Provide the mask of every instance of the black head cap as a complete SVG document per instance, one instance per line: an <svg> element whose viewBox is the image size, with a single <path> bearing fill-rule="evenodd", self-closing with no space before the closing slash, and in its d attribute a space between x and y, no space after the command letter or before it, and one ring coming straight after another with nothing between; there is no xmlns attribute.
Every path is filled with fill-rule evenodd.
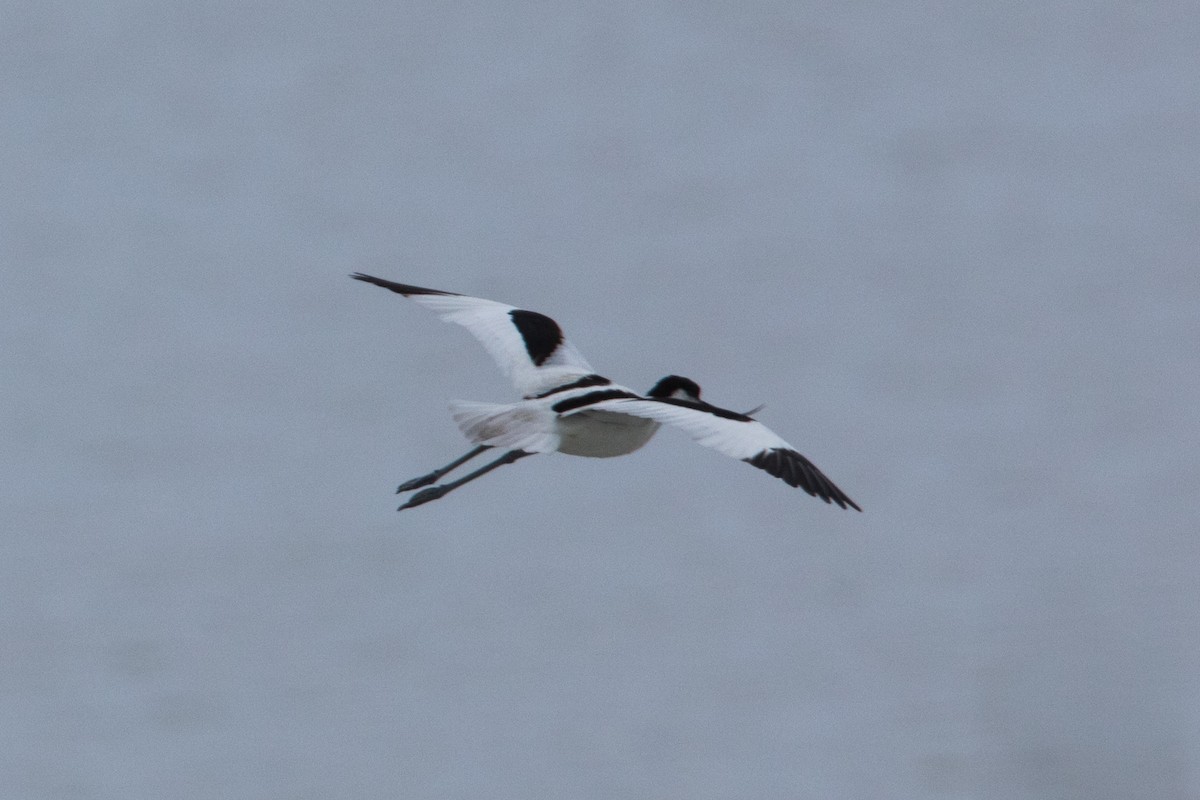
<svg viewBox="0 0 1200 800"><path fill-rule="evenodd" d="M701 391L697 383L687 378L675 375L669 375L658 381L648 393L648 397L661 399L673 397L698 401L700 397Z"/></svg>

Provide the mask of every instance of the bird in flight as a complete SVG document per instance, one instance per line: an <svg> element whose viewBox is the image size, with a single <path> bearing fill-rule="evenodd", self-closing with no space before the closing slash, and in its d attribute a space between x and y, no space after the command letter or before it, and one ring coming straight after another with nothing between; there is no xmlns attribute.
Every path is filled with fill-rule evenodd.
<svg viewBox="0 0 1200 800"><path fill-rule="evenodd" d="M463 326L478 339L523 397L511 405L460 401L451 402L451 415L462 432L477 447L445 466L401 484L396 493L415 491L399 511L427 503L497 468L534 454L556 452L589 457L612 457L628 454L645 445L663 423L682 429L698 443L755 466L825 502L861 511L860 507L803 455L752 416L712 405L701 399L700 386L690 379L674 375L662 378L643 396L596 373L551 317L494 301L398 283L357 272L350 277L385 288L430 309L442 319ZM445 475L491 448L503 448L505 454L456 480L437 484Z"/></svg>

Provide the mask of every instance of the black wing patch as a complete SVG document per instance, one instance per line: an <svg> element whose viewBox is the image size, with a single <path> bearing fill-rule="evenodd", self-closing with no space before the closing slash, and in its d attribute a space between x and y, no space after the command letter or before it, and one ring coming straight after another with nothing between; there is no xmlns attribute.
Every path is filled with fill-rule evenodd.
<svg viewBox="0 0 1200 800"><path fill-rule="evenodd" d="M405 296L418 295L437 295L460 296L456 293L430 289L403 284L360 273L354 273L350 277L387 289Z"/></svg>
<svg viewBox="0 0 1200 800"><path fill-rule="evenodd" d="M742 422L753 422L753 418L745 414L715 406L703 401L695 401L682 398L662 397L646 397L656 402L678 406L708 413L721 418Z"/></svg>
<svg viewBox="0 0 1200 800"><path fill-rule="evenodd" d="M540 313L519 309L513 309L509 313L514 325L522 337L530 359L535 365L540 366L552 355L563 342L562 330L554 320Z"/></svg>
<svg viewBox="0 0 1200 800"><path fill-rule="evenodd" d="M604 377L597 374L591 374L570 383L565 384L546 391L533 396L534 399L540 399L558 393L579 388L585 388L593 386L607 385L612 383L612 381Z"/></svg>
<svg viewBox="0 0 1200 800"><path fill-rule="evenodd" d="M814 497L818 497L828 503L834 502L844 509L850 507L861 512L863 510L806 458L795 450L779 448L772 448L763 451L744 461L785 481L788 485L802 489Z"/></svg>
<svg viewBox="0 0 1200 800"><path fill-rule="evenodd" d="M560 414L576 409L611 399L643 399L638 395L631 392L619 389L605 389L591 392L562 400L552 406L552 410Z"/></svg>

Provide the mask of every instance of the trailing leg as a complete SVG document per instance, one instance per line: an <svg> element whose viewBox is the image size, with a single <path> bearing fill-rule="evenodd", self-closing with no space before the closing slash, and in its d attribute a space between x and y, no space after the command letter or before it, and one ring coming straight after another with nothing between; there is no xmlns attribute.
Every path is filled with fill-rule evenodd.
<svg viewBox="0 0 1200 800"><path fill-rule="evenodd" d="M506 454L482 467L454 481L444 484L426 488L412 496L406 503L400 506L398 510L404 510L438 499L453 490L501 466L515 462L519 459L533 454L534 453L522 450L510 450Z"/></svg>
<svg viewBox="0 0 1200 800"><path fill-rule="evenodd" d="M396 494L417 489L434 483L446 474L487 450L490 446L480 445L471 451L441 468L419 477L405 482L398 487Z"/></svg>

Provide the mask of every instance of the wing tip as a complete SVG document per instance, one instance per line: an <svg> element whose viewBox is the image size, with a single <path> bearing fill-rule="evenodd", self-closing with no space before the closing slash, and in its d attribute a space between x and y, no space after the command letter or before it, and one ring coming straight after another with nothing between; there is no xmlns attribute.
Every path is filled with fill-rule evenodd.
<svg viewBox="0 0 1200 800"><path fill-rule="evenodd" d="M447 295L456 296L456 293L425 288L412 285L398 283L359 272L355 272L348 276L353 279L369 283L389 290L407 297L415 295Z"/></svg>
<svg viewBox="0 0 1200 800"><path fill-rule="evenodd" d="M862 509L802 454L794 450L783 448L768 448L749 458L742 460L783 480L789 485L803 490L811 496L819 498L828 504L836 504L844 510L853 509L861 513Z"/></svg>

